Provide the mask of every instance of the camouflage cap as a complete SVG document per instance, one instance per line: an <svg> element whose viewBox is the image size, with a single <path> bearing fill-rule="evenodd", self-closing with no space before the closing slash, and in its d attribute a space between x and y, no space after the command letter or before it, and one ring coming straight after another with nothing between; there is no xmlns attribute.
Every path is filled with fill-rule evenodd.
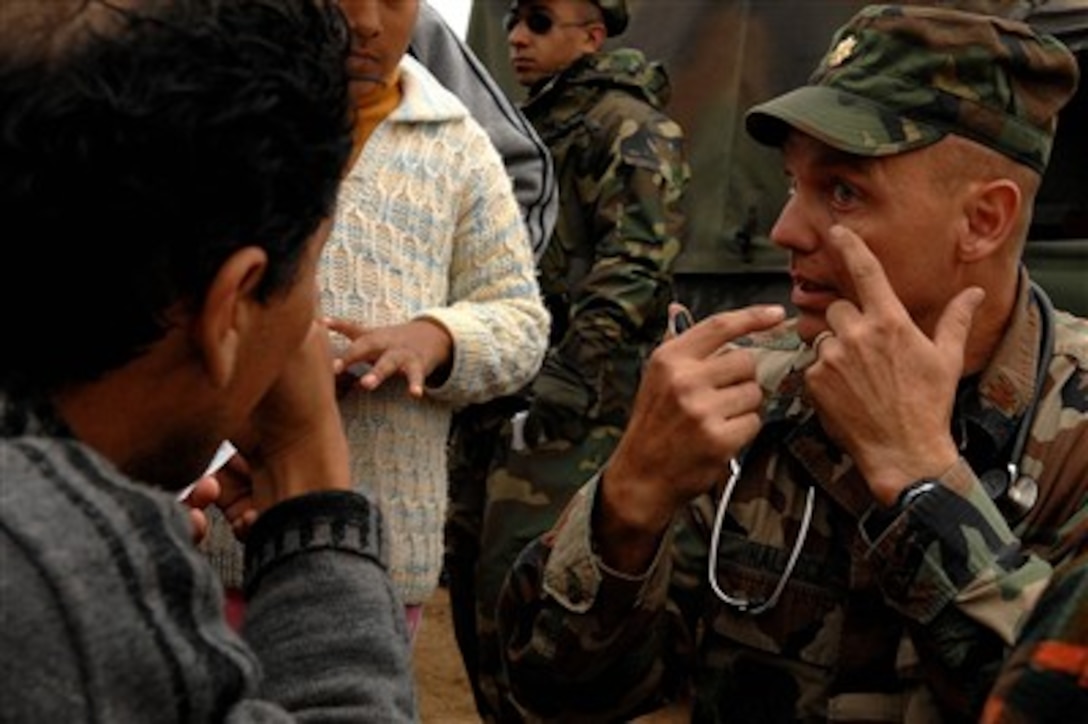
<svg viewBox="0 0 1088 724"><path fill-rule="evenodd" d="M746 115L746 127L750 135L762 144L780 146L791 127L845 152L867 156L892 155L934 143L950 133L970 138L1042 173L1047 164L1059 111L1077 90L1078 70L1074 56L1060 41L1017 21L935 7L874 5L860 11L836 33L828 51L806 85L752 108Z"/></svg>
<svg viewBox="0 0 1088 724"><path fill-rule="evenodd" d="M601 9L608 36L616 36L622 34L626 28L628 23L629 17L625 0L592 0Z"/></svg>
<svg viewBox="0 0 1088 724"><path fill-rule="evenodd" d="M587 0L592 4L597 6L601 11L604 24L609 37L616 36L622 34L628 25L629 17L626 0ZM516 13L519 7L523 5L531 4L532 0L510 0L508 13Z"/></svg>

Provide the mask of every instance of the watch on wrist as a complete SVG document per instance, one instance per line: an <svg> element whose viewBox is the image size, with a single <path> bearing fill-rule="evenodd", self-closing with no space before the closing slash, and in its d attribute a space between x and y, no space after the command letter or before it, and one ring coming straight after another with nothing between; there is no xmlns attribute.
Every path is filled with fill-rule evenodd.
<svg viewBox="0 0 1088 724"><path fill-rule="evenodd" d="M898 514L910 507L921 497L935 490L940 484L939 480L928 478L923 478L912 483L901 491L898 496L893 510Z"/></svg>

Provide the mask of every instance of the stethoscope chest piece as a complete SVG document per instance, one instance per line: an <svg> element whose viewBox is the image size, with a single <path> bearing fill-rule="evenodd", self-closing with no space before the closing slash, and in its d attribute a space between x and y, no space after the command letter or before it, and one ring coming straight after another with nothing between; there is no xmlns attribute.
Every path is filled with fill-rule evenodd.
<svg viewBox="0 0 1088 724"><path fill-rule="evenodd" d="M1025 475L1021 475L1012 481L1002 502L1008 510L1004 512L1014 520L1021 518L1027 514L1035 505L1039 496L1038 482L1033 478Z"/></svg>
<svg viewBox="0 0 1088 724"><path fill-rule="evenodd" d="M990 497L1009 522L1016 522L1025 516L1037 503L1039 495L1038 482L1032 477L1020 474L1019 467L1014 463L1009 463L1006 469L994 469L986 472L980 476L980 482Z"/></svg>

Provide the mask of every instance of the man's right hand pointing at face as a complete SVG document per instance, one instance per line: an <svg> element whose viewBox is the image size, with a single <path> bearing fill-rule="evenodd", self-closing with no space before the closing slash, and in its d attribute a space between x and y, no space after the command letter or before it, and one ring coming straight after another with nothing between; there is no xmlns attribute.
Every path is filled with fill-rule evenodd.
<svg viewBox="0 0 1088 724"><path fill-rule="evenodd" d="M602 560L621 571L638 572L645 568L657 547L660 535L678 508L708 490L734 456L753 439L759 429L762 394L755 376L755 362L748 350L726 346L736 338L774 326L783 320L785 311L779 306L756 306L710 316L679 336L663 343L651 356L640 385L629 424L603 476L600 523L597 533Z"/></svg>

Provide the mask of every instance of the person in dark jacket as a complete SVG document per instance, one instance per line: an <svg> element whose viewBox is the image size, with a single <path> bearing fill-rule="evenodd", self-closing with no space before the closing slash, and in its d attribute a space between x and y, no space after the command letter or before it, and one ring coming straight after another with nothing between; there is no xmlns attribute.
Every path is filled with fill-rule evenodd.
<svg viewBox="0 0 1088 724"><path fill-rule="evenodd" d="M20 0L0 4L0 212L9 226L9 258L0 268L0 321L7 343L0 362L0 714L4 722L416 721L418 717L403 609L385 567L382 518L375 506L351 490L347 447L335 401L332 351L317 312L316 270L352 141L348 96L347 29L335 0ZM227 625L219 579L195 546L188 507L179 500L225 438L244 456L257 512L246 546L247 618L240 636Z"/></svg>
<svg viewBox="0 0 1088 724"><path fill-rule="evenodd" d="M681 206L690 175L681 127L665 113L670 88L664 68L633 49L604 50L605 39L622 34L629 17L623 0L548 0L511 3L506 23L513 72L530 94L520 107L551 151L559 187L559 216L554 234L539 263L539 279L553 321L550 345L542 369L523 394L509 401L497 446L476 444L487 436L462 428L454 438L446 564L457 636L482 716L506 721L518 718L505 702L492 615L502 581L518 550L553 523L585 475L599 468L609 456L627 422L645 358L664 333L668 304L673 297L672 267L681 249L683 218Z"/></svg>

